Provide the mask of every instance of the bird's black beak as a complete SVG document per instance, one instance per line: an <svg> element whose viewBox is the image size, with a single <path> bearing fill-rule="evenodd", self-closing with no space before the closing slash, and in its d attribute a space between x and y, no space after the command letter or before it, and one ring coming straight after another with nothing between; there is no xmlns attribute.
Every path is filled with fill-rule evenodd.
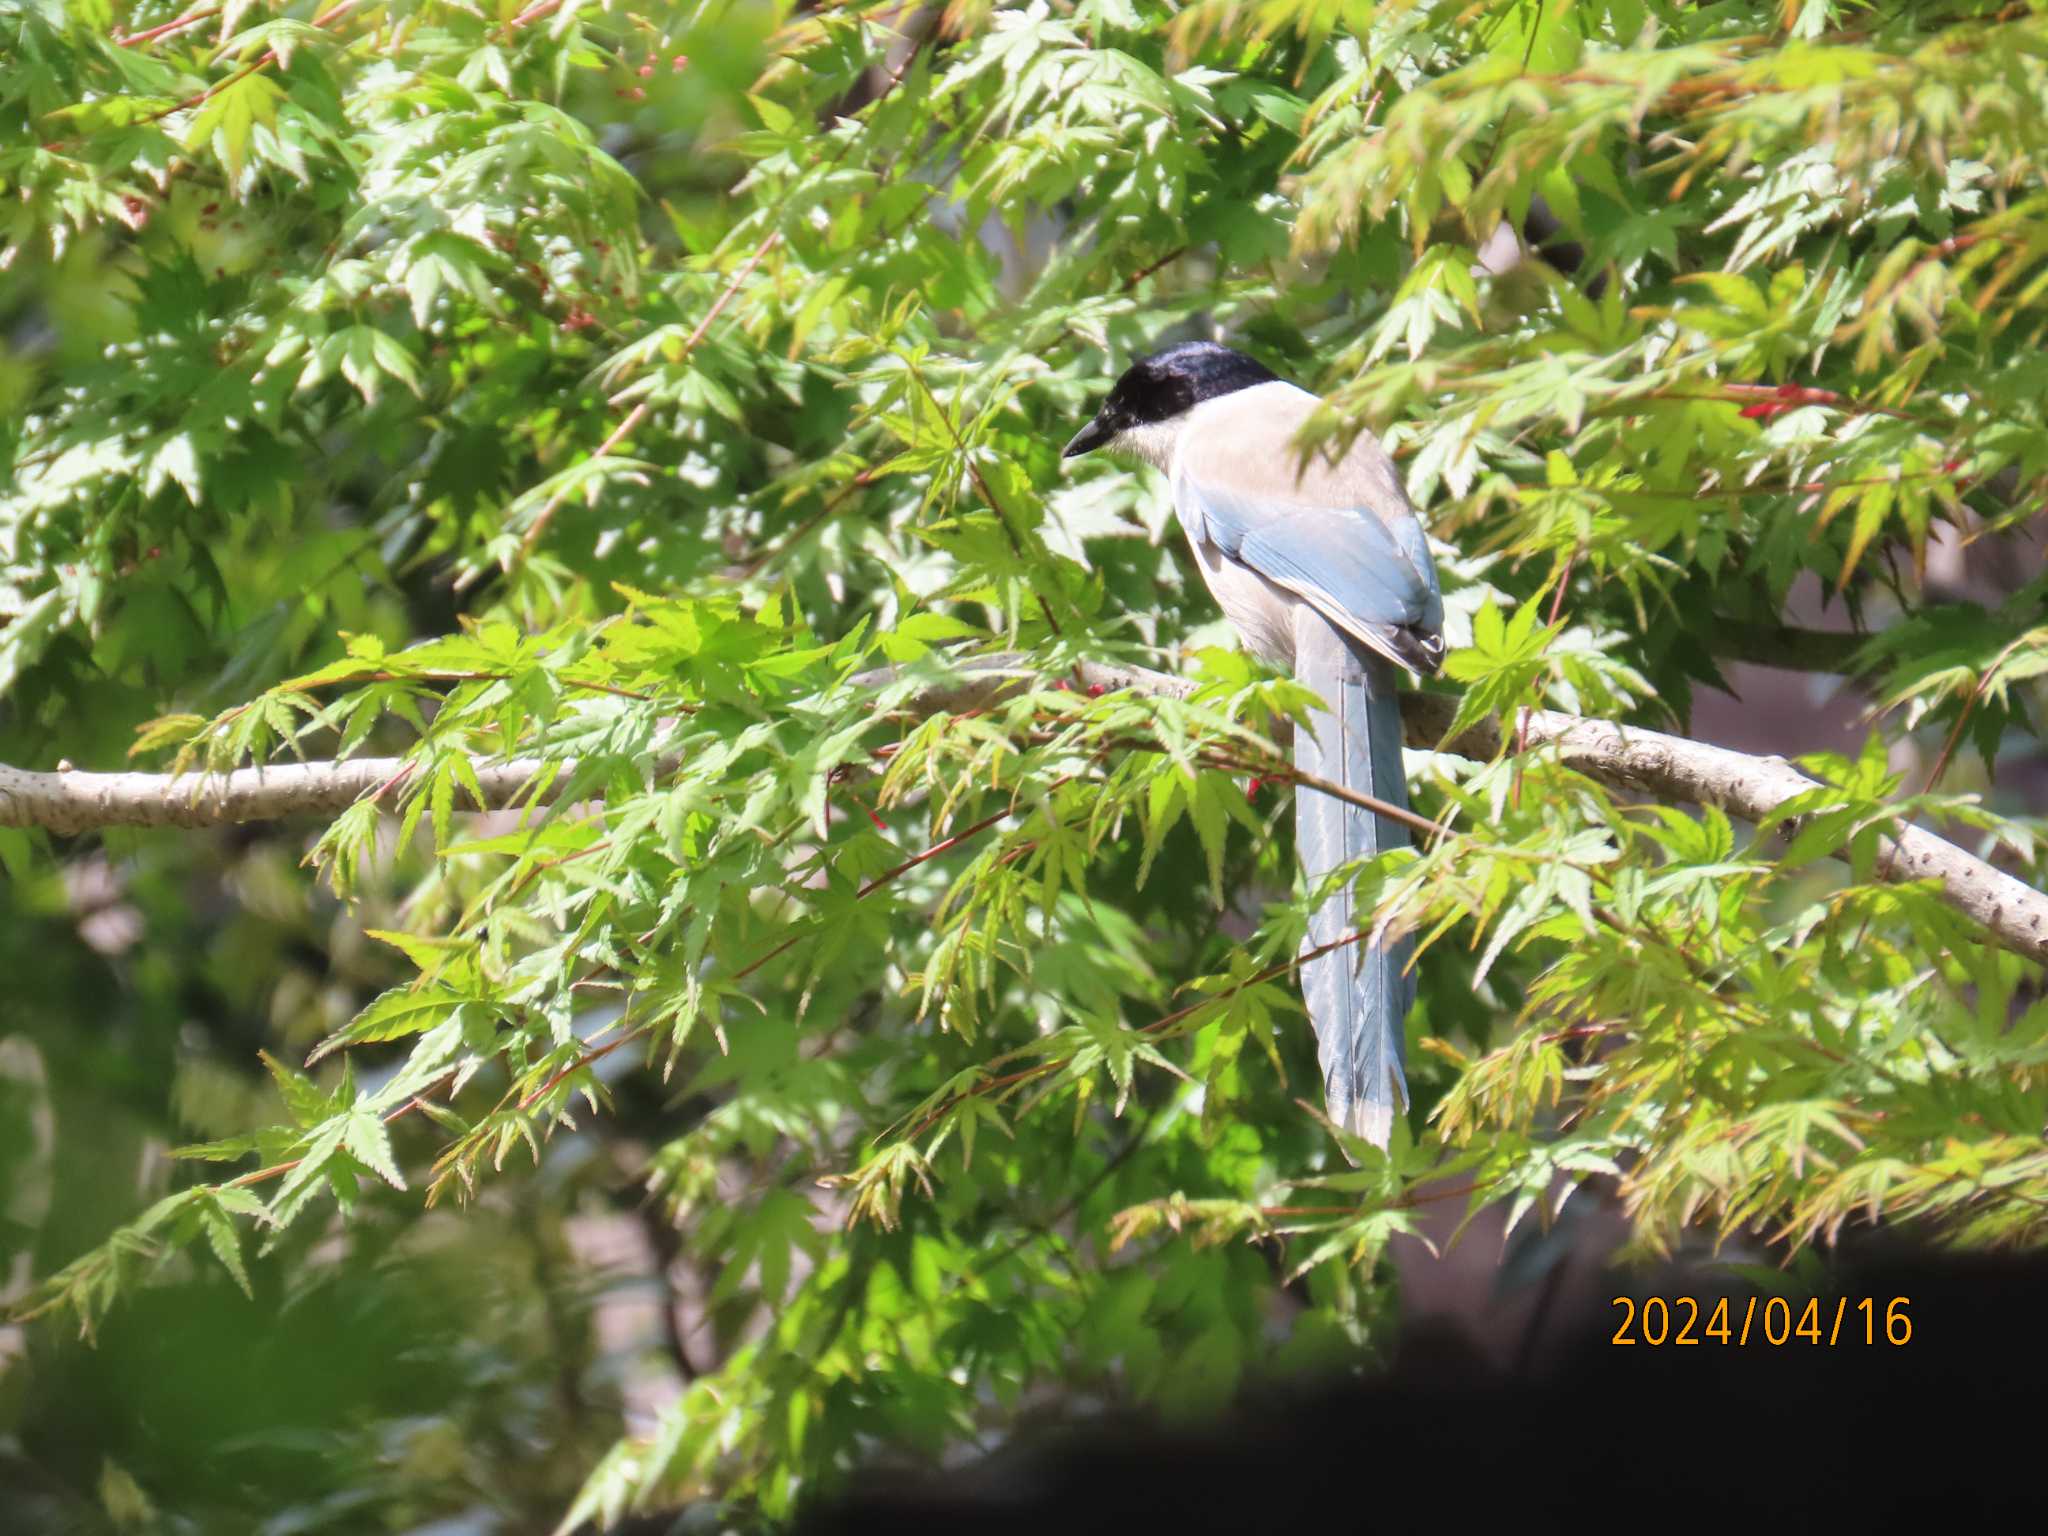
<svg viewBox="0 0 2048 1536"><path fill-rule="evenodd" d="M1116 435L1114 429L1104 423L1102 416L1098 414L1069 441L1062 453L1062 458L1070 458L1087 453L1104 445Z"/></svg>

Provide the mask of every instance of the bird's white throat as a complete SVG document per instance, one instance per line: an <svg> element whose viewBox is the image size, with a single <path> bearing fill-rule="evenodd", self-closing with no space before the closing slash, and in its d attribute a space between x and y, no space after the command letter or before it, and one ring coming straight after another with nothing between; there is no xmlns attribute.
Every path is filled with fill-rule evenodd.
<svg viewBox="0 0 2048 1536"><path fill-rule="evenodd" d="M1135 425L1118 434L1110 445L1113 451L1133 456L1164 472L1170 472L1174 452L1187 421L1185 414L1166 421Z"/></svg>

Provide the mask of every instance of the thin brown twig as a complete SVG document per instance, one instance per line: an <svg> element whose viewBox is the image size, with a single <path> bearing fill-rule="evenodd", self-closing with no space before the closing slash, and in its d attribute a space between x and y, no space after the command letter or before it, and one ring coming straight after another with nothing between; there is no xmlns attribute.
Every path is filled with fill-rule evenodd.
<svg viewBox="0 0 2048 1536"><path fill-rule="evenodd" d="M209 7L188 13L142 32L124 35L111 40L118 46L128 48L139 46L186 29L219 14L220 7Z"/></svg>
<svg viewBox="0 0 2048 1536"><path fill-rule="evenodd" d="M521 1098L518 1103L519 1110L526 1110L566 1079L616 1050L650 1032L652 1025L643 1023L624 1033L608 1043L583 1053L550 1076L544 1083Z"/></svg>
<svg viewBox="0 0 2048 1536"><path fill-rule="evenodd" d="M410 760L402 763L396 771L368 794L365 798L373 802L382 799L391 789L416 772L417 764Z"/></svg>
<svg viewBox="0 0 2048 1536"><path fill-rule="evenodd" d="M1218 764L1233 772L1252 772L1256 767L1259 778L1266 781L1279 781L1309 788L1367 810L1430 837L1445 836L1461 841L1469 841L1468 835L1439 824L1404 807L1323 777L1303 772L1289 765L1260 766L1226 759Z"/></svg>
<svg viewBox="0 0 2048 1536"><path fill-rule="evenodd" d="M1973 683L1962 703L1957 719L1937 757L1922 788L1922 794L1931 794L1943 777L1981 691L1983 679L1979 677Z"/></svg>
<svg viewBox="0 0 2048 1536"><path fill-rule="evenodd" d="M154 122L182 111L195 108L246 79L279 59L276 48L270 48L246 65L192 97L148 115L142 122ZM311 26L324 27L341 18L357 6L362 0L338 0L337 4L314 17Z"/></svg>
<svg viewBox="0 0 2048 1536"><path fill-rule="evenodd" d="M1133 290L1140 283L1186 253L1191 248L1185 244L1173 249L1163 256L1127 277L1122 286L1125 291Z"/></svg>
<svg viewBox="0 0 2048 1536"><path fill-rule="evenodd" d="M866 882L857 893L856 899L863 899L881 886L890 882L912 869L948 851L1015 812L1014 805L985 818L960 832L945 839ZM1059 788L1065 780L1052 786L1048 793Z"/></svg>
<svg viewBox="0 0 2048 1536"><path fill-rule="evenodd" d="M1012 814L1015 808L1011 806L986 818L926 849L909 859L869 880L856 893L856 900L864 899L876 890L931 859L939 856ZM799 942L803 935L799 933L789 936L733 975L732 980L736 982L749 976Z"/></svg>
<svg viewBox="0 0 2048 1536"><path fill-rule="evenodd" d="M838 512L855 493L873 483L899 455L891 455L889 459L863 469L830 496L815 513L736 567L736 573L743 578L750 578L766 565L787 553Z"/></svg>
<svg viewBox="0 0 2048 1536"><path fill-rule="evenodd" d="M500 31L501 39L508 38L514 32L557 11L564 0L539 0L510 19Z"/></svg>
<svg viewBox="0 0 2048 1536"><path fill-rule="evenodd" d="M388 1126L412 1111L423 1108L425 1097L453 1077L459 1069L450 1066L408 1099L406 1103L383 1115L383 1123ZM294 1158L247 1173L229 1181L222 1187L231 1189L244 1188L283 1176L302 1164L304 1158Z"/></svg>

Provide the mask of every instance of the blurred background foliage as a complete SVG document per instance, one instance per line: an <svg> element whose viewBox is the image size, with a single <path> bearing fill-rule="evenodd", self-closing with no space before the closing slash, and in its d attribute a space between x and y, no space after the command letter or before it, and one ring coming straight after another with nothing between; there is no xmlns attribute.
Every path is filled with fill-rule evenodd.
<svg viewBox="0 0 2048 1536"><path fill-rule="evenodd" d="M2023 879L2043 884L2040 679L2048 664L2038 517L2047 480L2048 22L2034 3L1879 7L1838 0L1305 0L884 5L0 0L0 755L21 768L407 753L389 817L65 838L0 828L0 1259L22 1321L0 1336L0 1502L18 1530L535 1531L706 1505L768 1522L866 1457L971 1455L1043 1421L1130 1399L1199 1412L1253 1375L1367 1358L1399 1303L1386 1246L1439 1212L1498 1205L1532 1231L1584 1187L1640 1254L1725 1240L1753 1258L1882 1218L1971 1243L2037 1243L2048 1204L2048 1015L2037 973L1918 890L1871 883L1870 843L1899 797ZM1314 1056L1283 969L1300 931L1283 796L1246 800L1272 715L1301 701L1236 658L1149 478L1056 455L1131 356L1192 334L1223 336L1332 399L1324 431L1381 433L1439 542L1459 687L1504 718L1530 703L1683 730L1766 667L1851 708L1810 833L1788 844L1687 808L1660 815L1551 762L1415 756L1417 805L1468 833L1361 875L1428 943L1409 1050L1417 1102L1389 1157L1339 1146L1311 1112ZM931 674L977 648L1024 652L1041 683L993 711L909 721L873 666ZM461 813L470 761L505 750L578 761L575 796L532 820ZM1193 704L1057 688L1079 658L1143 661L1202 681Z"/></svg>

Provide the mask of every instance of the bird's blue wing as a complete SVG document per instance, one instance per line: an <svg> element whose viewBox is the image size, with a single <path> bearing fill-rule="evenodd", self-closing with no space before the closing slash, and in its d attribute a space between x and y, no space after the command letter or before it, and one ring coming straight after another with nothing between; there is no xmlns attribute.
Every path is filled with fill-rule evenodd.
<svg viewBox="0 0 2048 1536"><path fill-rule="evenodd" d="M1300 594L1339 621L1347 617L1362 624L1415 628L1434 633L1442 624L1442 606L1436 574L1420 524L1404 507L1392 527L1369 510L1321 507L1290 500L1257 497L1184 473L1174 486L1181 517L1229 557L1285 588Z"/></svg>
<svg viewBox="0 0 2048 1536"><path fill-rule="evenodd" d="M1425 590L1422 600L1423 616L1418 622L1418 626L1433 633L1440 633L1443 622L1443 608L1438 575L1421 522L1413 514L1392 524L1391 535L1412 567L1422 574Z"/></svg>

